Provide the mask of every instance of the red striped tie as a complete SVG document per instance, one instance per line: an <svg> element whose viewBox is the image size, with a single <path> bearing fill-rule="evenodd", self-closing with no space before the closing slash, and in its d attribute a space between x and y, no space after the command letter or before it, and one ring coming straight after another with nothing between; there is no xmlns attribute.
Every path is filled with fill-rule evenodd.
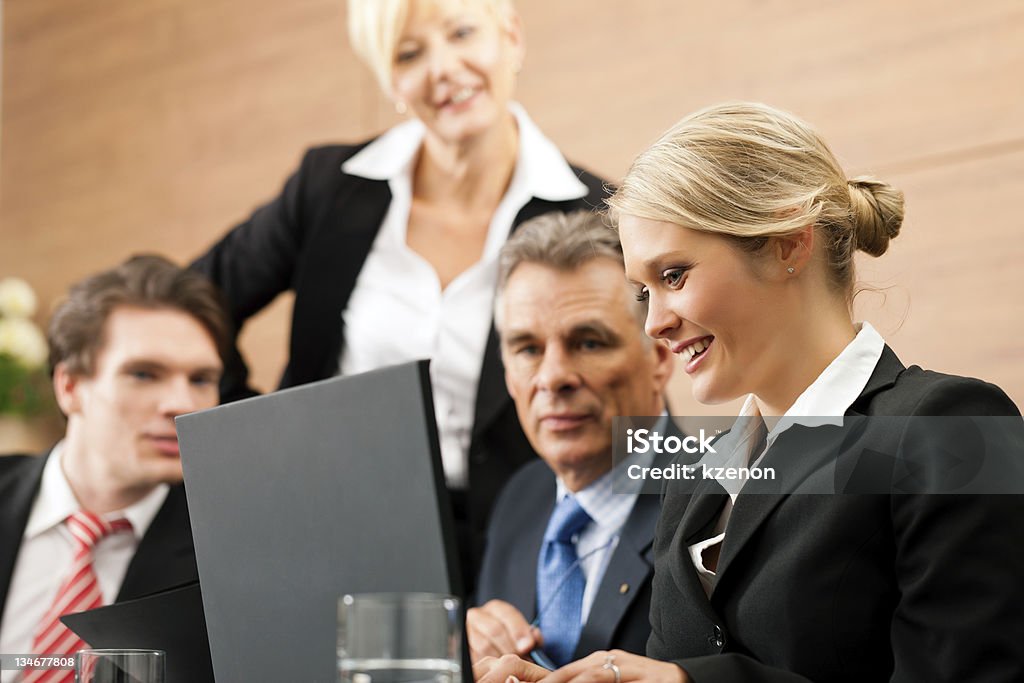
<svg viewBox="0 0 1024 683"><path fill-rule="evenodd" d="M60 616L103 606L103 598L93 564L93 549L100 540L114 533L132 530L131 522L123 518L107 521L92 512L81 510L66 519L65 524L73 539L74 559L67 579L63 582L51 607L42 618L38 632L33 641L32 653L37 654L72 656L79 650L87 647L86 643L59 621ZM47 669L27 672L23 683L73 683L74 671L68 670Z"/></svg>

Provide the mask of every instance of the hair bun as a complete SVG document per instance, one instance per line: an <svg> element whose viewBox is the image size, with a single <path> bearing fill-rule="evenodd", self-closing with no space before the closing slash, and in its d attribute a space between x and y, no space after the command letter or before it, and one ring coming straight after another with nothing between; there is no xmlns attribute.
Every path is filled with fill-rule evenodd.
<svg viewBox="0 0 1024 683"><path fill-rule="evenodd" d="M887 250L889 241L898 235L902 224L904 213L904 197L901 191L884 182L868 176L859 176L848 181L848 185L856 234L856 248L875 256L880 256Z"/></svg>

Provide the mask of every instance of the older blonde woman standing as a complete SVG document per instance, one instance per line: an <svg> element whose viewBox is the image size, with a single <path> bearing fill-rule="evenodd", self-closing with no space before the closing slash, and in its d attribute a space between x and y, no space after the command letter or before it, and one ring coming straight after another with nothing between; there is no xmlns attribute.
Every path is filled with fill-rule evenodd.
<svg viewBox="0 0 1024 683"><path fill-rule="evenodd" d="M756 424L742 454L750 464L776 468L792 486L781 491L749 480L737 492L714 480L667 485L656 537L649 657L601 651L550 674L511 658L478 664L477 678L503 683L509 675L547 683L659 681L666 683L730 681L1024 681L1024 658L1018 645L1024 636L1024 550L1018 526L1024 517L1024 496L881 493L874 495L808 495L823 453L793 421L818 416L849 417L863 429L857 438L900 463L918 446L907 425L901 432L876 416L943 417L931 425L949 424L956 416L1014 416L1018 431L1020 412L1000 388L984 382L905 366L872 327L851 318L855 251L881 256L899 232L903 216L903 194L881 180L848 178L823 140L797 117L763 105L741 103L712 107L685 118L637 158L610 204L617 217L628 277L648 305L647 334L666 343L679 359L699 402L714 404L748 396L735 432ZM968 460L983 457L977 440L957 455Z"/></svg>
<svg viewBox="0 0 1024 683"><path fill-rule="evenodd" d="M455 503L468 579L472 580L491 503L508 475L534 455L522 433L507 393L491 315L497 252L517 224L548 211L593 208L604 198L601 180L571 165L512 99L525 52L519 20L509 0L349 0L350 40L407 121L367 143L310 149L280 195L226 235L194 264L224 290L238 327L287 289L295 290L289 361L280 384L285 387L424 357L432 358L431 374L445 473ZM228 399L248 395L246 366L240 360L227 372L224 392Z"/></svg>

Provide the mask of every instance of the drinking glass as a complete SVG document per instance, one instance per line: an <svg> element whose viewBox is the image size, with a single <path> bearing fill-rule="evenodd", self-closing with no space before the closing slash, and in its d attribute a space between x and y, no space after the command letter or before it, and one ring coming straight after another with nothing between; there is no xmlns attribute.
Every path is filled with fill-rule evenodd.
<svg viewBox="0 0 1024 683"><path fill-rule="evenodd" d="M459 683L461 676L461 651L462 625L459 600L451 595L420 593L374 593L342 596L338 604L338 636L337 647L339 682L344 683Z"/></svg>
<svg viewBox="0 0 1024 683"><path fill-rule="evenodd" d="M133 649L84 649L76 653L76 683L164 683L166 674L166 657L164 651Z"/></svg>

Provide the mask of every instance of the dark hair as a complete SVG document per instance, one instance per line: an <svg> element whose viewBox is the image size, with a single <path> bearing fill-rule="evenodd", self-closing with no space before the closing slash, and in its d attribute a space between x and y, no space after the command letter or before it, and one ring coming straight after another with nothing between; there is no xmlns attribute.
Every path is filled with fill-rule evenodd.
<svg viewBox="0 0 1024 683"><path fill-rule="evenodd" d="M87 376L93 374L97 354L104 344L103 332L107 319L117 307L133 307L156 310L164 309L179 310L190 315L205 328L212 338L223 362L227 356L233 336L232 328L220 292L203 275L180 267L159 255L139 255L131 258L115 268L93 275L72 286L67 296L56 308L48 328L49 358L51 371L60 363L64 363L70 372Z"/></svg>

